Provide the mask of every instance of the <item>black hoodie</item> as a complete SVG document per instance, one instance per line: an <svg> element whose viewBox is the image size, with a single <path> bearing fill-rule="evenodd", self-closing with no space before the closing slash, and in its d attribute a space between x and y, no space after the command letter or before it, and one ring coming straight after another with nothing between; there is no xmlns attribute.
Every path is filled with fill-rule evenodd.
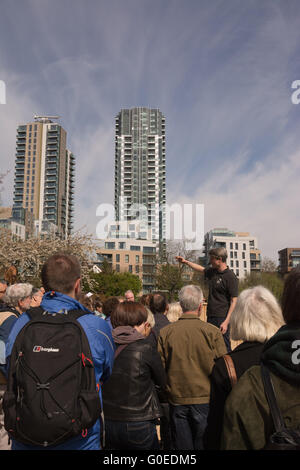
<svg viewBox="0 0 300 470"><path fill-rule="evenodd" d="M263 349L261 357L262 362L276 375L288 382L292 384L300 385L300 321L292 324L282 326L277 332L277 333L268 340Z"/></svg>

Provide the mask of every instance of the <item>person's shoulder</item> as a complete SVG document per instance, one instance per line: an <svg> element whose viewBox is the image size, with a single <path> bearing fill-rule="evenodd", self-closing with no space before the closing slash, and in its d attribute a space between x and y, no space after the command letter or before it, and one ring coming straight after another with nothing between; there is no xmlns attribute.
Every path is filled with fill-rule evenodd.
<svg viewBox="0 0 300 470"><path fill-rule="evenodd" d="M84 329L86 333L89 337L97 337L98 341L100 336L101 339L108 338L110 342L112 339L111 329L108 323L104 319L99 316L95 315L92 313L88 313L79 318L78 320Z"/></svg>
<svg viewBox="0 0 300 470"><path fill-rule="evenodd" d="M205 277L208 278L212 277L216 272L216 269L210 266L206 266L208 267L205 267L204 272Z"/></svg>
<svg viewBox="0 0 300 470"><path fill-rule="evenodd" d="M16 338L25 325L30 321L30 319L26 312L16 319L16 320L13 324L9 334L7 346L7 351L10 353L13 345L16 339Z"/></svg>
<svg viewBox="0 0 300 470"><path fill-rule="evenodd" d="M9 318L13 318L17 319L18 317L18 315L16 313L9 310L2 310L4 311L0 311L0 326Z"/></svg>
<svg viewBox="0 0 300 470"><path fill-rule="evenodd" d="M206 321L204 321L200 319L198 326L199 329L203 330L203 331L211 334L217 336L218 336L221 334L222 337L222 334L219 327L216 326Z"/></svg>
<svg viewBox="0 0 300 470"><path fill-rule="evenodd" d="M237 276L236 275L233 270L228 267L227 268L224 272L226 278L231 279L238 280Z"/></svg>
<svg viewBox="0 0 300 470"><path fill-rule="evenodd" d="M235 393L233 394L241 394L246 396L250 394L253 394L257 396L260 395L264 396L263 383L262 385L261 369L259 365L254 365L245 371L241 376L238 381L233 390Z"/></svg>
<svg viewBox="0 0 300 470"><path fill-rule="evenodd" d="M159 334L160 335L167 335L168 333L169 332L179 327L179 320L175 321L177 322L170 322L166 324L160 329Z"/></svg>
<svg viewBox="0 0 300 470"><path fill-rule="evenodd" d="M99 328L105 331L111 331L108 321L99 316L95 315L92 313L87 313L81 317L83 323L89 326L89 328L99 329Z"/></svg>

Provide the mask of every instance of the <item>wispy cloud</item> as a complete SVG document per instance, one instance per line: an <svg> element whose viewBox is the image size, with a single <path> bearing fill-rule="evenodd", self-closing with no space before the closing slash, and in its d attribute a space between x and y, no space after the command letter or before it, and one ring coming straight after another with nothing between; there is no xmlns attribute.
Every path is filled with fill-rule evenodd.
<svg viewBox="0 0 300 470"><path fill-rule="evenodd" d="M170 204L178 201L205 202L205 230L221 225L258 235L263 252L276 259L277 250L289 244L299 245L299 226L295 214L300 211L297 193L300 107L291 104L291 81L300 78L298 37L300 26L297 1L241 2L237 0L142 1L130 0L95 1L65 0L60 2L32 0L12 1L5 3L0 20L0 78L7 83L7 105L0 107L0 169L12 168L11 176L6 180L4 200L9 204L12 198L15 134L16 125L31 119L34 113L57 113L68 134L68 146L76 156L75 227L86 225L93 234L97 225L96 208L101 202L113 203L114 151L114 117L122 107L145 106L159 107L166 116L167 146L167 200Z"/></svg>

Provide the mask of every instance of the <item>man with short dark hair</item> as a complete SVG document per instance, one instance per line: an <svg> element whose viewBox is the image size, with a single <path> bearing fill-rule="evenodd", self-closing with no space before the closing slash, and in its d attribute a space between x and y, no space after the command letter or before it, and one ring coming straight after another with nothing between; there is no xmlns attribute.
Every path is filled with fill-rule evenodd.
<svg viewBox="0 0 300 470"><path fill-rule="evenodd" d="M120 303L117 297L113 296L105 300L102 307L102 312L105 317L105 321L107 322L111 329L112 329L111 318L111 316L114 311L119 304Z"/></svg>
<svg viewBox="0 0 300 470"><path fill-rule="evenodd" d="M91 351L96 382L99 386L99 394L101 398L101 389L100 384L104 383L110 376L112 369L114 353L114 345L110 328L104 320L88 311L77 299L80 298L81 290L81 272L79 262L75 256L63 253L59 253L52 256L47 260L42 269L42 282L46 292L40 306L50 314L64 314L71 310L82 310L87 313L79 317L77 321L79 322L86 334ZM71 438L58 446L46 447L50 450L98 450L101 448L100 441L100 415L99 418L93 426L86 430L86 433ZM20 331L30 319L26 312L15 322L9 337L6 352L7 359L9 360L16 337ZM13 439L12 442L12 450L36 450L41 448L23 444Z"/></svg>
<svg viewBox="0 0 300 470"><path fill-rule="evenodd" d="M210 262L210 266L205 268L200 265L189 261L180 256L175 258L180 262L186 264L193 269L204 273L204 277L208 281L209 289L207 308L207 321L221 329L228 352L231 352L229 329L230 316L235 307L238 295L238 279L232 270L228 267L226 262L227 258L227 250L223 247L216 247L209 250Z"/></svg>
<svg viewBox="0 0 300 470"><path fill-rule="evenodd" d="M154 316L155 321L155 325L152 329L153 335L150 337L157 339L159 335L160 329L169 324L170 323L166 315L168 308L168 303L166 298L164 294L160 292L157 292L152 295L149 303L149 307Z"/></svg>

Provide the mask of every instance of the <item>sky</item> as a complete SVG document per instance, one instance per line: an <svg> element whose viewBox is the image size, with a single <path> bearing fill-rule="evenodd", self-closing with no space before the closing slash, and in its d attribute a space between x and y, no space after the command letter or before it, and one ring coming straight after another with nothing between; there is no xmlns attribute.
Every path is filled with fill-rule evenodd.
<svg viewBox="0 0 300 470"><path fill-rule="evenodd" d="M255 235L263 255L277 261L280 248L300 246L300 102L300 94L291 85L300 79L300 6L298 0L24 0L0 0L0 83L5 84L6 104L0 104L0 174L7 174L1 188L2 206L12 205L16 130L18 125L31 121L35 114L60 116L60 123L68 133L67 145L76 157L75 230L82 229L95 235L98 222L97 209L100 204L113 204L114 190L114 133L115 117L120 109L141 106L159 108L166 117L166 204L204 204L204 233L218 226Z"/></svg>

